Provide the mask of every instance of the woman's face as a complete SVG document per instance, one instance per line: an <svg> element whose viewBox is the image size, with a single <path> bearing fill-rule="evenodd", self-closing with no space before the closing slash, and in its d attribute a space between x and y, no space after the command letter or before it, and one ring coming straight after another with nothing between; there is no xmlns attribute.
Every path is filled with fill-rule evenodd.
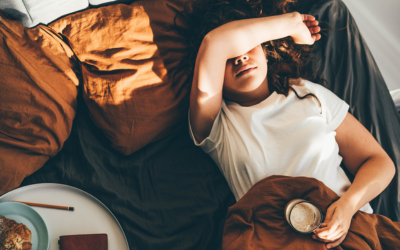
<svg viewBox="0 0 400 250"><path fill-rule="evenodd" d="M246 53L235 58L227 60L225 72L224 85L224 95L229 99L230 96L237 96L241 94L245 94L255 90L260 87L263 83L267 84L267 79L266 79L268 70L266 57L261 45L259 45Z"/></svg>

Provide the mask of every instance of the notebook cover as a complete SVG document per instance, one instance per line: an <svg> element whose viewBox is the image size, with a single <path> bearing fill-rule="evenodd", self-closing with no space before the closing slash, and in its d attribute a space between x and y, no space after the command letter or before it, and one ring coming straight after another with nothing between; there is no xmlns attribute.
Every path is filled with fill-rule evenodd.
<svg viewBox="0 0 400 250"><path fill-rule="evenodd" d="M60 246L60 250L108 250L108 243L107 234L85 234L83 235L68 235L60 236L59 244Z"/></svg>

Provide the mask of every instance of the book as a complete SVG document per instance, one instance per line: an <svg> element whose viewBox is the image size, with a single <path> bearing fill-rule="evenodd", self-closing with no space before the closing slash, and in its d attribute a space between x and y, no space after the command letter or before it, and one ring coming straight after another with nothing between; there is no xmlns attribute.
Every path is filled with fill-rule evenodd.
<svg viewBox="0 0 400 250"><path fill-rule="evenodd" d="M82 234L80 235L66 235L60 236L59 244L60 248L60 250L108 250L108 241L107 234Z"/></svg>

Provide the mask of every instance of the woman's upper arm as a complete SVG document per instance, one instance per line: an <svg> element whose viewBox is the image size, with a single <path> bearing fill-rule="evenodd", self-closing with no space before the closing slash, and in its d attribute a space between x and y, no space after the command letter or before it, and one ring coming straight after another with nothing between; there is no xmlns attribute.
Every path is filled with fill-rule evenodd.
<svg viewBox="0 0 400 250"><path fill-rule="evenodd" d="M222 94L225 69L227 58L221 53L217 53L220 51L217 46L222 46L217 41L213 41L211 37L205 36L201 45L197 56L190 98L190 122L193 134L198 142L202 141L210 134L213 123L221 107L222 101Z"/></svg>
<svg viewBox="0 0 400 250"><path fill-rule="evenodd" d="M390 159L387 154L380 145L366 128L353 116L349 113L347 113L346 117L336 130L336 140L339 146L339 153L343 158L343 162L347 169L354 175L356 174L360 166L371 157L386 157Z"/></svg>

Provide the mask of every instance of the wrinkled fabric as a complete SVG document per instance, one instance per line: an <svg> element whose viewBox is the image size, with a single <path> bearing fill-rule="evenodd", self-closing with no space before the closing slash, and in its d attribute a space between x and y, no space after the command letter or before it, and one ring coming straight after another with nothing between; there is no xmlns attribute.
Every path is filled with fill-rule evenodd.
<svg viewBox="0 0 400 250"><path fill-rule="evenodd" d="M206 154L194 146L185 127L165 137L146 146L129 156L125 156L110 146L109 140L93 122L84 100L80 97L76 116L71 134L60 153L45 164L43 168L26 178L22 185L47 182L61 183L77 187L97 197L116 215L127 237L131 249L221 249L223 228L227 208L233 204L234 198L218 168ZM319 16L320 21L329 21L333 27L350 26L344 31L326 31L321 40L314 45L316 57L314 69L323 74L329 84L329 88L350 104L350 110L377 139L398 167L399 162L400 126L396 111L384 81L350 14L344 4L337 0L322 1L315 0L299 1L302 14L310 12ZM371 204L376 212L398 221L399 217L397 203L397 173L396 177L387 189L376 199ZM183 118L188 117L186 111Z"/></svg>
<svg viewBox="0 0 400 250"><path fill-rule="evenodd" d="M6 192L19 186L23 179L41 167L51 157L56 155L61 149L71 130L77 104L77 86L79 82L76 70L77 65L73 53L65 42L51 29L41 25L33 29L24 28L18 21L11 20L6 13L0 10L0 194Z"/></svg>
<svg viewBox="0 0 400 250"><path fill-rule="evenodd" d="M321 20L321 28L334 28L343 30L329 31L324 31L321 40L314 45L316 59L313 64L313 69L324 77L327 81L327 87L349 104L350 108L349 112L360 121L375 138L392 159L397 169L400 167L400 121L392 98L378 67L351 14L343 2L339 0L331 0L329 1L317 1L308 12L316 16L317 20ZM375 213L384 215L395 221L400 221L398 190L399 182L398 170L395 175L389 186L376 198L370 203Z"/></svg>
<svg viewBox="0 0 400 250"><path fill-rule="evenodd" d="M302 234L293 230L285 219L285 205L294 199L303 199L311 202L320 208L324 216L330 205L340 197L323 183L313 178L303 177L292 177L275 175L265 178L256 184L234 205L228 209L223 236L222 250L232 250L283 249L288 250L293 249L326 250L326 244L312 239L312 234ZM394 249L400 246L400 222L394 222L382 215L370 214L358 211L353 217L345 240L335 249L342 250L350 249L369 250Z"/></svg>
<svg viewBox="0 0 400 250"><path fill-rule="evenodd" d="M65 17L51 24L52 28L66 37L72 49L82 64L83 95L90 112L91 117L107 137L115 149L126 155L133 153L149 143L156 141L174 132L183 126L185 120L182 116L188 111L190 82L186 82L187 77L182 70L178 70L180 63L185 55L186 45L183 38L173 29L175 13L182 10L184 1L180 0L173 1L136 1L131 5L117 4L100 8L90 9Z"/></svg>
<svg viewBox="0 0 400 250"><path fill-rule="evenodd" d="M200 149L194 146L185 127L159 141L148 145L129 156L125 156L111 147L107 139L95 125L89 116L89 112L81 95L78 100L78 109L71 135L65 143L63 150L55 157L49 160L44 167L26 179L22 185L51 182L69 185L79 188L93 195L106 205L116 217L121 225L127 238L130 249L220 249L222 241L222 231L227 207L234 203L234 198L224 178L211 159Z"/></svg>

